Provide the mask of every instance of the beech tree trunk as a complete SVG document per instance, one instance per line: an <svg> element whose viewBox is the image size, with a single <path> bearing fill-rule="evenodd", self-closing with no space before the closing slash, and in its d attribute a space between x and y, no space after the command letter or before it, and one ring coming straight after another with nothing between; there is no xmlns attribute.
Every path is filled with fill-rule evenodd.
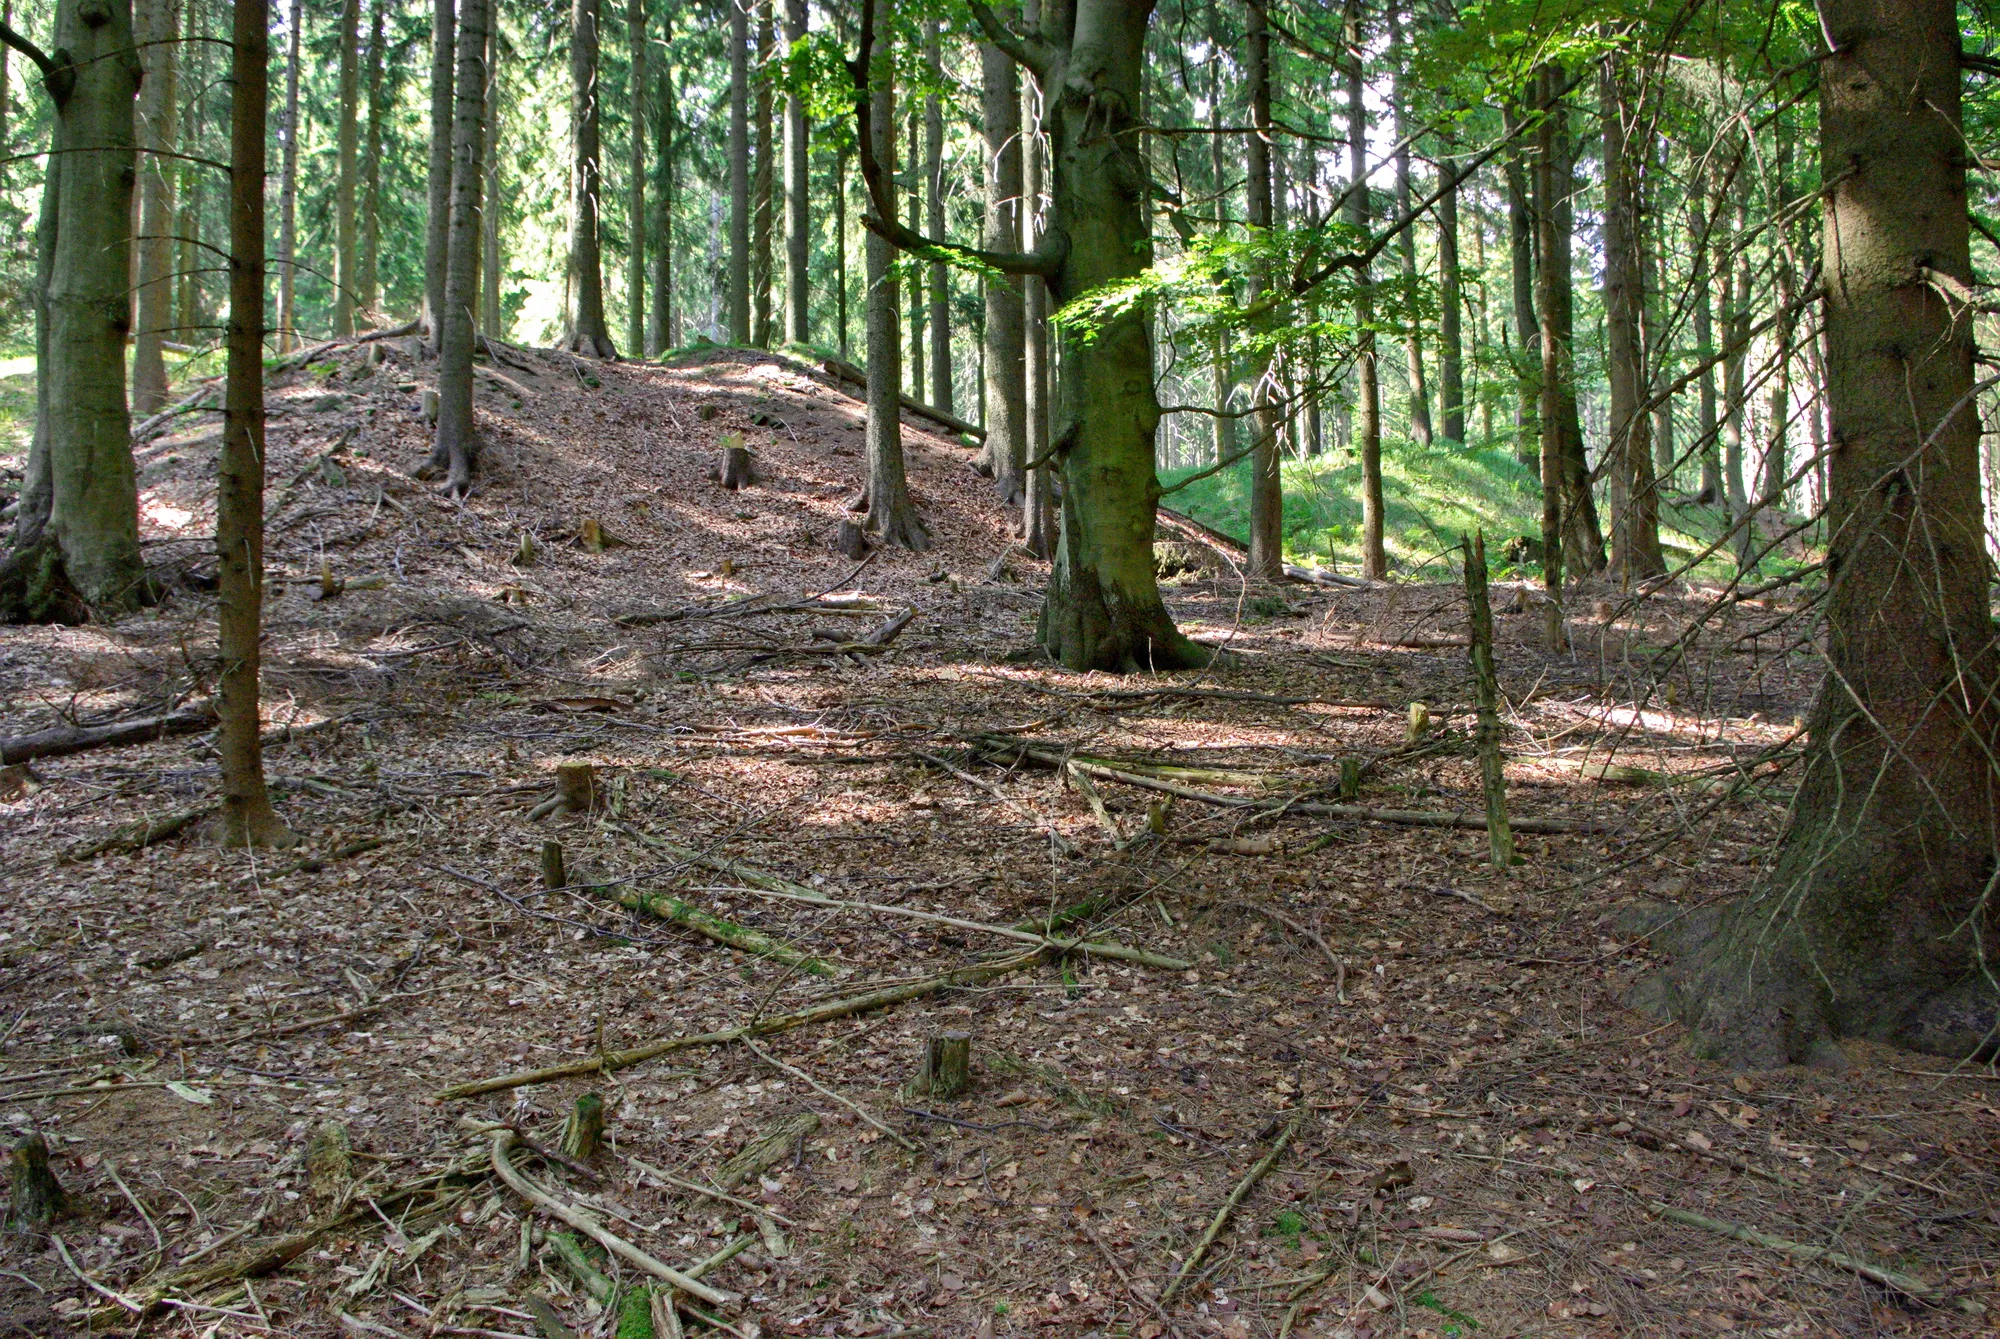
<svg viewBox="0 0 2000 1339"><path fill-rule="evenodd" d="M571 300L570 327L562 343L569 351L593 357L612 359L618 355L609 333L604 300L600 220L602 200L599 59L599 0L573 0L571 14L572 144L572 197L569 269Z"/></svg>
<svg viewBox="0 0 2000 1339"><path fill-rule="evenodd" d="M1639 319L1644 302L1637 248L1641 230L1634 162L1626 147L1630 104L1615 55L1606 55L1600 67L1600 118L1604 169L1603 264L1603 304L1606 315L1611 496L1613 500L1611 573L1628 585L1666 572L1658 531L1658 498L1654 483L1650 416L1642 411L1646 380Z"/></svg>
<svg viewBox="0 0 2000 1339"><path fill-rule="evenodd" d="M1362 464L1362 562L1364 578L1386 580L1388 571L1384 534L1385 514L1381 458L1381 418L1373 298L1367 265L1356 271L1355 321L1359 331L1354 355L1357 398L1351 434ZM1347 108L1349 148L1352 177L1346 206L1347 222L1361 236L1370 229L1370 193L1366 183L1368 155L1368 122L1361 54L1365 51L1361 0L1346 0L1345 31L1347 49L1357 54L1347 69Z"/></svg>
<svg viewBox="0 0 2000 1339"><path fill-rule="evenodd" d="M795 86L787 90L785 101L786 258L787 266L785 339L801 346L810 342L810 258L811 254L810 147L805 101ZM805 0L785 0L784 30L788 48L795 48L807 37L807 9Z"/></svg>
<svg viewBox="0 0 2000 1339"><path fill-rule="evenodd" d="M626 276L626 345L631 351L644 351L646 343L646 238L647 234L645 141L647 77L647 18L645 0L628 0L626 18L629 58L627 271Z"/></svg>
<svg viewBox="0 0 2000 1339"><path fill-rule="evenodd" d="M131 326L131 204L136 172L134 104L142 73L134 45L130 0L63 0L55 12L55 57L34 50L54 111L37 245L37 421L20 497L14 552L0 568L0 608L10 620L73 620L84 614L78 602L115 611L145 602L151 595L137 541L136 487L127 408L125 340Z"/></svg>
<svg viewBox="0 0 2000 1339"><path fill-rule="evenodd" d="M730 342L739 346L751 343L750 266L751 209L749 119L749 0L722 0L728 10L729 84L729 115L727 147L729 206L727 310Z"/></svg>
<svg viewBox="0 0 2000 1339"><path fill-rule="evenodd" d="M1833 442L1828 513L1827 675L1811 717L1805 770L1773 874L1753 896L1706 915L1668 986L1700 1052L1750 1065L1840 1061L1831 1039L1855 1035L1957 1058L1991 1046L2000 1000L1992 984L1991 948L2000 920L1994 898L1996 671L1980 493L1972 312L1939 287L1971 284L1958 22L1950 0L1822 0L1818 14L1834 47L1819 76L1827 382Z"/></svg>
<svg viewBox="0 0 2000 1339"><path fill-rule="evenodd" d="M774 210L774 112L771 63L775 51L772 0L756 0L757 14L754 84L755 137L752 188L752 272L753 304L752 343L762 348L771 346L773 330L772 296L774 263L772 230Z"/></svg>
<svg viewBox="0 0 2000 1339"><path fill-rule="evenodd" d="M342 0L339 15L335 202L334 335L353 335L359 282L356 219L358 145L360 0Z"/></svg>
<svg viewBox="0 0 2000 1339"><path fill-rule="evenodd" d="M279 236L275 260L278 269L279 289L277 319L279 352L289 352L297 343L295 308L296 280L296 221L298 142L300 123L299 81L304 0L292 0L289 18L288 49L285 82L285 101L280 133L283 144L281 164ZM183 218L183 233L191 232L193 219Z"/></svg>
<svg viewBox="0 0 2000 1339"><path fill-rule="evenodd" d="M135 33L144 74L140 87L136 128L138 141L139 234L135 247L135 311L131 406L133 414L148 415L164 407L169 394L162 342L173 331L172 274L175 251L172 236L175 163L176 81L179 18L176 0L145 0L135 7Z"/></svg>
<svg viewBox="0 0 2000 1339"><path fill-rule="evenodd" d="M1550 480L1549 465L1552 461L1559 494L1564 566L1582 575L1602 570L1606 561L1586 462L1574 380L1571 194L1573 175L1565 106L1557 96L1564 82L1560 68L1546 65L1540 75L1543 119L1537 131L1536 202L1538 253L1536 261L1541 351L1541 416L1545 490Z"/></svg>
<svg viewBox="0 0 2000 1339"><path fill-rule="evenodd" d="M450 197L452 183L455 57L455 0L433 0L433 32L428 175L423 326L435 349L444 305L449 252Z"/></svg>
<svg viewBox="0 0 2000 1339"><path fill-rule="evenodd" d="M1283 511L1280 434L1283 414L1269 353L1257 358L1253 373L1255 441L1250 458L1248 575L1267 580L1283 578ZM1270 231L1273 221L1270 32L1265 0L1246 0L1244 53L1252 132L1246 142L1246 222L1253 233ZM1272 283L1268 267L1260 266L1252 282L1252 302L1268 294Z"/></svg>
<svg viewBox="0 0 2000 1339"><path fill-rule="evenodd" d="M265 216L268 23L268 0L233 0L230 135L230 292L224 400L225 426L218 466L217 520L219 649L221 658L218 750L223 792L223 839L226 846L293 846L298 839L271 808L262 765L260 693L261 612L263 577Z"/></svg>
<svg viewBox="0 0 2000 1339"><path fill-rule="evenodd" d="M986 436L980 458L1004 506L1019 506L1025 502L1026 427L1025 314L1020 277L990 273L985 278L985 316L983 333ZM982 113L985 152L985 245L992 250L1013 250L1021 236L1020 209L1023 181L1020 141L1020 92L1014 59L990 43L981 43Z"/></svg>
<svg viewBox="0 0 2000 1339"><path fill-rule="evenodd" d="M882 540L917 552L929 549L929 531L909 495L900 427L901 380L900 301L892 244L872 230L865 241L866 284L866 485L863 499L867 530ZM871 68L871 152L877 162L892 167L896 162L896 127L890 16L886 4L873 9L874 37L880 55ZM889 215L894 218L894 194L889 195Z"/></svg>
<svg viewBox="0 0 2000 1339"><path fill-rule="evenodd" d="M1048 452L1052 388L1051 384L1047 281L1040 275L1028 275L1023 282L1025 450L1029 460L1041 460ZM1040 243L1045 171L1045 148L1042 134L1041 89L1032 71L1023 82L1023 207L1021 211L1021 248L1032 253ZM1023 547L1044 561L1054 556L1056 542L1055 471L1046 461L1028 471L1023 509ZM1030 26L1038 27L1041 20L1040 0L1024 0L1023 19Z"/></svg>
<svg viewBox="0 0 2000 1339"><path fill-rule="evenodd" d="M447 470L446 493L459 498L469 492L480 449L474 416L473 359L475 340L474 308L479 290L486 75L485 58L490 0L463 0L458 33L450 232L446 292L439 342L437 423L430 468Z"/></svg>

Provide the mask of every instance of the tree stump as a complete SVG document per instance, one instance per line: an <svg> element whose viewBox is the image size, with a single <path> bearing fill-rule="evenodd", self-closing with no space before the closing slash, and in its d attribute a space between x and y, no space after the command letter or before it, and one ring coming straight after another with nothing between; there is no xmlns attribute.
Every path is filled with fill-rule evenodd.
<svg viewBox="0 0 2000 1339"><path fill-rule="evenodd" d="M67 1196L49 1166L48 1147L41 1133L32 1133L15 1145L12 1151L11 1202L6 1225L11 1231L29 1233L43 1231L66 1208Z"/></svg>
<svg viewBox="0 0 2000 1339"><path fill-rule="evenodd" d="M1361 764L1357 758L1343 758L1340 764L1339 787L1339 797L1343 800L1353 800L1359 796L1361 777Z"/></svg>
<svg viewBox="0 0 2000 1339"><path fill-rule="evenodd" d="M349 1186L352 1178L351 1144L349 1133L344 1124L328 1120L317 1127L309 1139L304 1158L308 1195L315 1204L324 1205L337 1201Z"/></svg>
<svg viewBox="0 0 2000 1339"><path fill-rule="evenodd" d="M579 1160L594 1159L602 1147L605 1125L604 1103L596 1093L586 1093L577 1099L565 1124L562 1145L564 1153Z"/></svg>
<svg viewBox="0 0 2000 1339"><path fill-rule="evenodd" d="M427 425L435 425L439 410L439 393L433 389L426 389L421 392L419 403L421 417Z"/></svg>
<svg viewBox="0 0 2000 1339"><path fill-rule="evenodd" d="M717 478L723 490L738 491L750 487L756 480L751 454L740 438L725 439L720 460L717 469Z"/></svg>
<svg viewBox="0 0 2000 1339"><path fill-rule="evenodd" d="M946 1031L929 1038L926 1043L919 1070L909 1086L913 1094L948 1100L962 1095L970 1086L970 1034Z"/></svg>
<svg viewBox="0 0 2000 1339"><path fill-rule="evenodd" d="M1407 742L1415 743L1426 735L1430 729L1431 719L1426 704L1419 702L1412 702L1409 706L1406 733Z"/></svg>
<svg viewBox="0 0 2000 1339"><path fill-rule="evenodd" d="M857 561L866 556L868 550L865 535L861 526L850 520L843 520L840 525L835 544L835 550L845 558Z"/></svg>
<svg viewBox="0 0 2000 1339"><path fill-rule="evenodd" d="M541 852L541 876L544 889L559 889L567 886L567 876L562 843L552 839L543 841Z"/></svg>
<svg viewBox="0 0 2000 1339"><path fill-rule="evenodd" d="M558 810L568 813L588 813L597 807L597 789L593 767L590 763L575 762L559 764L556 771Z"/></svg>

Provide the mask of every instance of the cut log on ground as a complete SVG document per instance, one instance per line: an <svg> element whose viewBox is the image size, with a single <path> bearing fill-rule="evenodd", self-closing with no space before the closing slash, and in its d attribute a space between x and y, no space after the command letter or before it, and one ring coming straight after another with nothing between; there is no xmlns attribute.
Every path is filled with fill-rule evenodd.
<svg viewBox="0 0 2000 1339"><path fill-rule="evenodd" d="M903 410L934 422L956 433L984 441L984 429L955 416L922 403L907 395L902 395L899 400ZM829 359L822 362L822 369L838 383L845 383L841 389L851 386L866 388L867 376L862 369L838 360Z"/></svg>
<svg viewBox="0 0 2000 1339"><path fill-rule="evenodd" d="M149 742L175 735L197 732L212 727L216 720L211 704L204 702L166 714L100 726L82 727L59 727L0 741L0 766L49 757L64 756L97 748Z"/></svg>
<svg viewBox="0 0 2000 1339"><path fill-rule="evenodd" d="M103 854L120 854L143 849L177 835L214 812L214 805L203 805L176 814L144 822L122 826L109 836L72 847L60 857L64 863L74 863L92 859Z"/></svg>

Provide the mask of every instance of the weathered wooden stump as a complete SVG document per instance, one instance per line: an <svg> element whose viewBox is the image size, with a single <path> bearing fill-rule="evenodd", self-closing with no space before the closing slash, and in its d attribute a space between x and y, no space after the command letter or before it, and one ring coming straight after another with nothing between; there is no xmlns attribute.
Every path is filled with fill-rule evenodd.
<svg viewBox="0 0 2000 1339"><path fill-rule="evenodd" d="M596 809L598 801L597 788L593 765L581 762L560 763L556 770L558 808L565 813L586 813Z"/></svg>
<svg viewBox="0 0 2000 1339"><path fill-rule="evenodd" d="M909 1084L912 1094L947 1100L961 1096L970 1087L970 1034L957 1032L944 1032L927 1039L918 1072Z"/></svg>
<svg viewBox="0 0 2000 1339"><path fill-rule="evenodd" d="M600 1096L594 1093L586 1093L577 1099L567 1119L563 1134L563 1152L579 1160L594 1159L602 1147L605 1124L604 1104Z"/></svg>
<svg viewBox="0 0 2000 1339"><path fill-rule="evenodd" d="M750 487L755 481L755 470L750 450L737 439L725 439L720 460L717 469L717 478L723 490L738 491Z"/></svg>
<svg viewBox="0 0 2000 1339"><path fill-rule="evenodd" d="M1406 732L1407 742L1414 743L1423 738L1429 731L1431 724L1431 718L1426 704L1419 702L1412 702L1409 706Z"/></svg>
<svg viewBox="0 0 2000 1339"><path fill-rule="evenodd" d="M844 557L857 561L866 556L868 550L866 538L861 526L850 520L843 520L840 525L835 544L836 551Z"/></svg>
<svg viewBox="0 0 2000 1339"><path fill-rule="evenodd" d="M541 878L545 889L559 889L567 886L567 875L562 844L558 841L552 839L543 841L541 851Z"/></svg>
<svg viewBox="0 0 2000 1339"><path fill-rule="evenodd" d="M1359 796L1361 777L1361 764L1357 758L1343 758L1340 764L1339 787L1339 797L1343 800L1353 800Z"/></svg>
<svg viewBox="0 0 2000 1339"><path fill-rule="evenodd" d="M42 1134L32 1133L15 1145L11 1152L11 1201L6 1224L10 1231L28 1233L42 1232L64 1210L68 1197L49 1166L48 1148Z"/></svg>

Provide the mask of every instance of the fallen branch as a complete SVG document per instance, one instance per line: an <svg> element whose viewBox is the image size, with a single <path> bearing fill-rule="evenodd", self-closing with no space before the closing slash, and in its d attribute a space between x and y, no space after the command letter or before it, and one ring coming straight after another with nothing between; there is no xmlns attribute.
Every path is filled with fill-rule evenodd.
<svg viewBox="0 0 2000 1339"><path fill-rule="evenodd" d="M768 1207L753 1203L722 1190L702 1185L671 1174L637 1159L627 1157L628 1161L643 1173L661 1181L695 1192L702 1196L734 1204L751 1212L791 1226L796 1226L795 1221ZM705 1269L699 1266L689 1272L698 1275Z"/></svg>
<svg viewBox="0 0 2000 1339"><path fill-rule="evenodd" d="M616 895L616 901L623 907L678 924L719 944L819 976L830 975L830 968L820 959L791 949L764 933L715 915L681 899L627 888Z"/></svg>
<svg viewBox="0 0 2000 1339"><path fill-rule="evenodd" d="M1078 855L1080 850L1048 821L1033 813L991 784L941 758L919 751L916 756L944 770L960 780L979 789L1048 833L1058 850L1067 855Z"/></svg>
<svg viewBox="0 0 2000 1339"><path fill-rule="evenodd" d="M106 837L71 847L58 858L63 863L77 863L106 854L121 854L140 850L171 838L214 812L214 805L203 805L163 818L122 826Z"/></svg>
<svg viewBox="0 0 2000 1339"><path fill-rule="evenodd" d="M42 758L64 756L97 748L149 742L174 735L197 732L213 726L215 719L211 704L204 702L163 715L91 727L60 727L0 741L0 766Z"/></svg>
<svg viewBox="0 0 2000 1339"><path fill-rule="evenodd" d="M611 1073L679 1050L730 1044L747 1037L768 1036L827 1021L852 1016L931 995L942 990L992 979L1012 972L1037 960L1040 951L954 969L936 976L826 1002L802 1010L711 1033L662 1038L622 1051L601 1053L583 1060L454 1085L438 1093L440 1099L458 1099L594 1073Z"/></svg>
<svg viewBox="0 0 2000 1339"><path fill-rule="evenodd" d="M900 403L903 410L932 421L954 432L983 441L986 435L984 429L943 411L924 404L907 395L900 395ZM866 387L868 378L863 370L840 360L827 359L821 365L825 373L839 382Z"/></svg>
<svg viewBox="0 0 2000 1339"><path fill-rule="evenodd" d="M805 1083L823 1095L846 1107L862 1120L910 1152L918 1152L918 1146L910 1139L877 1118L857 1103L820 1083L804 1071L777 1059L746 1037L741 1043L769 1065Z"/></svg>
<svg viewBox="0 0 2000 1339"><path fill-rule="evenodd" d="M506 1153L517 1140L512 1130L495 1133L491 1146L491 1166L502 1181L525 1199L595 1240L609 1252L675 1288L716 1305L724 1305L737 1300L735 1295L718 1289L669 1266L603 1228L593 1216L553 1197L533 1184L513 1166Z"/></svg>
<svg viewBox="0 0 2000 1339"><path fill-rule="evenodd" d="M1169 1303L1200 1263L1228 1223L1241 1203L1273 1167L1296 1133L1302 1115L1296 1114L1283 1127L1266 1155L1243 1176L1214 1217L1204 1234L1160 1297L1162 1307Z"/></svg>
<svg viewBox="0 0 2000 1339"><path fill-rule="evenodd" d="M1713 1218L1656 1201L1647 1201L1646 1206L1652 1212L1671 1221L1779 1252L1803 1261L1818 1261L1844 1269L1917 1300L1936 1305L1946 1300L1937 1288L1916 1277L1843 1252L1791 1241L1756 1229Z"/></svg>

